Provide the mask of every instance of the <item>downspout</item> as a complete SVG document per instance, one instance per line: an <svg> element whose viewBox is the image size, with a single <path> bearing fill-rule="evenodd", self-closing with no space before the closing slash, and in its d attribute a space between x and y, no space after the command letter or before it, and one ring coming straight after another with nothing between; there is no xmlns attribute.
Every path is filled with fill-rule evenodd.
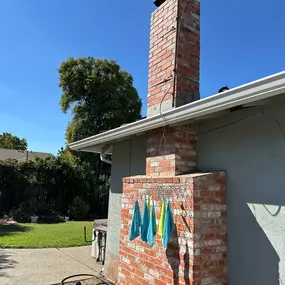
<svg viewBox="0 0 285 285"><path fill-rule="evenodd" d="M110 145L105 145L107 146L103 147L100 155L101 162L102 161L108 164L112 165L112 161L107 159L105 156L106 156L106 154L107 150L112 146Z"/></svg>

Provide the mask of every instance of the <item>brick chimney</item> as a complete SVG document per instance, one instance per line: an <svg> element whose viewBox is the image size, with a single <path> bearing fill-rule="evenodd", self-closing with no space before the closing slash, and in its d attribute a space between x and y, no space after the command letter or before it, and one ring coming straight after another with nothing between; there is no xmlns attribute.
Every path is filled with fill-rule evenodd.
<svg viewBox="0 0 285 285"><path fill-rule="evenodd" d="M148 285L152 284L163 285L189 284L196 285L228 285L227 270L227 232L226 209L226 181L224 172L197 173L196 133L192 126L185 123L179 126L168 126L151 130L147 136L146 175L123 178L123 186L118 275L117 285L139 284ZM196 0L155 0L155 5L159 7L152 15L150 47L148 108L148 116L152 116L193 101L199 99L199 52L200 46L199 33L200 27L199 23L200 5ZM162 240L160 236L156 235L153 248L139 238L132 241L128 238L135 201L139 201L141 209L147 196L151 198L155 205L156 221L157 226L162 210L161 200L164 198L170 201L175 225L175 229L166 249L162 247Z"/></svg>
<svg viewBox="0 0 285 285"><path fill-rule="evenodd" d="M151 22L149 65L148 96L148 103L147 116L152 116L199 99L200 55L200 3L196 0L156 0L155 3L158 8L152 13Z"/></svg>
<svg viewBox="0 0 285 285"><path fill-rule="evenodd" d="M153 12L151 20L150 45L148 108L147 116L152 116L199 99L199 76L200 46L200 3L195 0L158 0L154 3L159 7ZM157 129L148 133L147 145L146 172L147 176L162 176L166 177L190 173L196 171L197 167L196 158L196 133L190 126L185 125L178 127L170 127Z"/></svg>

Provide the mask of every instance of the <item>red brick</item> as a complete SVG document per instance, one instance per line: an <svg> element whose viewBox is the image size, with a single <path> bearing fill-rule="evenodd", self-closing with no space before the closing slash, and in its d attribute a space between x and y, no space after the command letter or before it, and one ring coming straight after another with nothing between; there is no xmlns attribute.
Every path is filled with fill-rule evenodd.
<svg viewBox="0 0 285 285"><path fill-rule="evenodd" d="M155 257L156 255L157 254L153 251L155 250L150 249L146 249L146 254L149 256Z"/></svg>
<svg viewBox="0 0 285 285"><path fill-rule="evenodd" d="M157 261L155 258L155 262L151 262L145 261L144 265L145 264L149 269L155 269L155 268Z"/></svg>
<svg viewBox="0 0 285 285"><path fill-rule="evenodd" d="M130 284L135 285L147 285L151 284L162 285L185 284L194 285L201 285L201 278L208 277L224 277L223 273L227 265L226 253L212 264L211 254L215 254L212 247L198 247L197 241L206 241L210 239L219 239L226 245L226 224L225 211L221 211L222 217L209 218L216 210L208 210L201 205L226 205L225 173L207 173L195 176L191 175L178 176L181 174L194 172L197 166L197 156L196 152L197 136L192 126L188 124L183 126L159 128L147 133L147 153L146 176L124 178L122 202L127 207L122 209L121 216L122 225L120 233L121 238L119 251L120 257L128 258L131 262L119 260L119 271L125 275L118 279L118 285ZM162 38L157 38L176 24L177 12L181 15L189 0L166 0L163 6L159 7L152 15L148 86L148 107L156 107L158 111L162 100L167 100L176 104L178 99L193 91L198 91L199 83L185 78L190 77L199 81L200 40L199 33L193 32L194 28L199 30L199 22L198 18L193 17L189 24L191 29L180 29L177 46L177 77L174 84L174 78L162 83L160 81L168 78L173 72L177 30L169 33ZM194 241L188 252L189 256L185 261L185 254L180 254L176 244L172 242L168 246L167 250L161 247L161 238L157 236L155 240L155 245L152 249L139 238L132 242L128 241L129 226L132 216L130 212L133 208L135 199L143 200L141 192L151 196L156 203L156 216L159 220L163 189L171 189L164 192L172 199L171 206L173 210L177 232L172 236L175 238L179 237L179 244L185 244L186 240L190 240L189 231ZM199 3L193 0L186 12L187 18L191 19L193 13L200 13ZM182 271L189 270L189 276L174 276L175 267ZM209 185L221 187L216 191L209 191ZM200 216L199 213L205 213L205 218ZM180 208L182 198L184 208ZM132 248L135 243L137 249Z"/></svg>
<svg viewBox="0 0 285 285"><path fill-rule="evenodd" d="M162 275L160 278L160 280L164 282L164 284L172 284L173 280L173 278L171 277L167 277L169 276Z"/></svg>
<svg viewBox="0 0 285 285"><path fill-rule="evenodd" d="M156 267L155 265L155 270L163 274L166 274L166 269L164 267L157 265Z"/></svg>
<svg viewBox="0 0 285 285"><path fill-rule="evenodd" d="M223 267L217 267L209 270L209 274L212 276L218 275L223 273Z"/></svg>
<svg viewBox="0 0 285 285"><path fill-rule="evenodd" d="M165 285L166 283L165 282L158 279L155 279L155 285Z"/></svg>
<svg viewBox="0 0 285 285"><path fill-rule="evenodd" d="M150 283L148 281L143 278L139 278L139 283L137 284L142 285L147 285ZM130 285L129 283L128 285Z"/></svg>
<svg viewBox="0 0 285 285"><path fill-rule="evenodd" d="M133 271L134 274L140 277L144 277L144 273L142 271L135 269ZM132 266L133 268L133 265Z"/></svg>

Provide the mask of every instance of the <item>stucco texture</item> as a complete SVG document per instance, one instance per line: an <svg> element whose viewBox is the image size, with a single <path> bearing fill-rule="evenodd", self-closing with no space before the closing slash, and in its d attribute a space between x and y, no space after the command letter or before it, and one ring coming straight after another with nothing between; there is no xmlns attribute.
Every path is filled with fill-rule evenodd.
<svg viewBox="0 0 285 285"><path fill-rule="evenodd" d="M258 106L229 114L215 119L211 119L200 123L198 133L198 165L201 170L226 170L227 176L228 237L229 254L228 265L230 285L273 285L285 283L285 179L284 171L285 167L285 138L281 128L285 129L285 102L281 101L263 106ZM233 122L247 117L248 118L237 123ZM231 124L221 128L225 124Z"/></svg>
<svg viewBox="0 0 285 285"><path fill-rule="evenodd" d="M285 96L279 96L276 101L222 115L202 121L196 125L198 134L198 168L203 171L212 171L225 170L227 174L228 241L229 251L228 261L229 285L269 285L285 284L285 177L284 173L285 165L285 137L281 129L285 130ZM122 177L139 174L145 174L145 159L146 155L145 142L145 136L141 136L135 139L123 141L114 145L111 192L110 199L107 250L107 262L105 268L107 272L116 276L119 239L122 181ZM110 268L108 272L108 264Z"/></svg>
<svg viewBox="0 0 285 285"><path fill-rule="evenodd" d="M122 188L123 190L122 178L134 175L141 175L145 174L146 168L146 162L145 158L146 154L146 140L145 136L141 136L135 138L119 142L113 145L113 155L112 160L113 160L111 176L111 186L109 202L108 221L107 250L106 248L106 262L105 269L107 277L116 282L117 275L118 259L118 253L121 222L120 220L121 210Z"/></svg>

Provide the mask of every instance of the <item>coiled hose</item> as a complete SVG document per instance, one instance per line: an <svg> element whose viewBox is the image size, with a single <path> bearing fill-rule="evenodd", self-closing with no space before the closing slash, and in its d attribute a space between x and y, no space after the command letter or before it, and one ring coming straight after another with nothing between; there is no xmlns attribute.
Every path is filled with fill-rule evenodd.
<svg viewBox="0 0 285 285"><path fill-rule="evenodd" d="M97 276L92 274L75 274L77 275L72 275L67 277L62 280L60 284L63 285L65 284L63 283L67 281L66 280L77 277L84 277L82 276L90 277L94 277L100 280L101 279ZM101 283L97 283L97 285L104 285L108 284L106 283L101 280L102 281ZM76 282L78 283L74 283L77 285L81 285L81 282Z"/></svg>

